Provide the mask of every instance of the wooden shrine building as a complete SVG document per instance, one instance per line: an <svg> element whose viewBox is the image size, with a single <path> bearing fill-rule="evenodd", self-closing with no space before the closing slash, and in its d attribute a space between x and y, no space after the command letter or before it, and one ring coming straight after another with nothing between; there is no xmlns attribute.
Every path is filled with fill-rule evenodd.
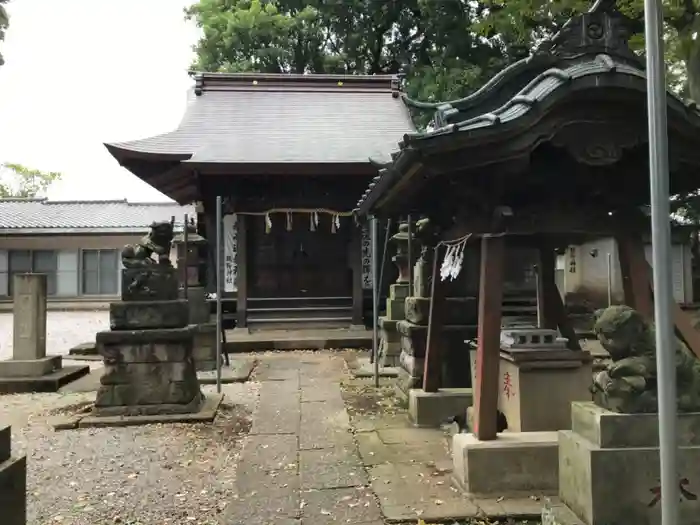
<svg viewBox="0 0 700 525"><path fill-rule="evenodd" d="M195 76L195 86L181 125L174 131L145 139L107 145L109 152L127 169L180 204L197 202L199 233L209 239L214 262L215 202L218 195L224 199L225 277L224 300L237 303L237 327L265 328L363 325L363 291L371 289L368 233L356 225L352 212L357 198L378 171L369 158L388 158L405 132L415 130L400 92L398 79L390 76L364 76L201 73ZM209 278L209 289L213 291L214 279Z"/></svg>
<svg viewBox="0 0 700 525"><path fill-rule="evenodd" d="M358 204L360 215L386 217L410 214L428 217L440 228L440 240L454 244L453 240L476 244L481 252L475 397L475 424L478 439L495 439L504 261L508 258L508 248L525 245L538 249L540 327L558 329L575 352L579 347L554 280L554 250L602 236L617 238L626 303L652 318L653 314L650 275L641 238L649 220L639 210L649 203L648 140L646 113L646 81L643 62L628 46L628 22L610 1L597 1L590 12L572 18L553 39L541 45L533 55L508 67L470 97L441 104L411 104L435 112L433 130L407 134L392 159L368 188ZM672 195L700 188L700 113L669 93L667 97L670 159L670 188ZM441 349L436 344L444 313L442 294L445 285L438 270L445 255L445 245L437 245L432 283L432 296L423 389L436 391ZM677 330L697 355L700 350L700 337L678 306L675 317Z"/></svg>

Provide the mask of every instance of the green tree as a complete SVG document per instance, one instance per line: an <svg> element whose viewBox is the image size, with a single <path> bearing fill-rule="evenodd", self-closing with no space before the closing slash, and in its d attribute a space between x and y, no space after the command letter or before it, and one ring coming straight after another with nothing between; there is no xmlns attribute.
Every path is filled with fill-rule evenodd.
<svg viewBox="0 0 700 525"><path fill-rule="evenodd" d="M8 163L4 163L0 165L0 198L32 198L40 196L54 182L61 178L62 174L58 172L45 172L35 169L29 168L20 164Z"/></svg>
<svg viewBox="0 0 700 525"><path fill-rule="evenodd" d="M305 73L388 74L406 73L408 96L429 101L445 100L465 95L482 84L509 60L505 40L478 34L472 29L473 22L483 16L483 7L464 0L203 0L185 10L186 16L202 27L203 35L195 48L197 58L192 66L194 70L231 72L244 71Z"/></svg>
<svg viewBox="0 0 700 525"><path fill-rule="evenodd" d="M9 16L5 7L3 4L5 4L10 0L0 0L0 43L4 40L6 31L9 25ZM4 64L4 60L2 55L0 52L0 66Z"/></svg>
<svg viewBox="0 0 700 525"><path fill-rule="evenodd" d="M478 30L483 34L499 33L530 48L543 38L553 35L571 15L588 10L593 1L582 0L490 0L487 4L486 15L478 24ZM662 0L664 16L664 35L666 47L667 80L669 88L684 98L700 103L700 39L696 38L700 27L700 0ZM643 0L618 0L617 4L620 10L632 19L632 27L633 34L630 39L630 46L642 55L644 51L643 24Z"/></svg>

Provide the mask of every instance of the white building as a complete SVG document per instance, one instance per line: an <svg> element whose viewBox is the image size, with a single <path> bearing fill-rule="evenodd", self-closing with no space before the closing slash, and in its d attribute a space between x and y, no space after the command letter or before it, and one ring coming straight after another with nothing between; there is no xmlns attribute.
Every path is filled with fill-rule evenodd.
<svg viewBox="0 0 700 525"><path fill-rule="evenodd" d="M559 255L557 259L557 284L568 302L582 300L589 301L598 308L607 305L608 287L608 260L611 260L611 287L613 303L623 303L624 298L617 244L613 238L602 238L581 245L568 247L565 254ZM684 230L674 231L672 247L672 278L674 299L681 304L693 303L693 285L691 252L688 235L684 235ZM652 255L651 245L648 241L645 245L645 253L647 260L651 265Z"/></svg>

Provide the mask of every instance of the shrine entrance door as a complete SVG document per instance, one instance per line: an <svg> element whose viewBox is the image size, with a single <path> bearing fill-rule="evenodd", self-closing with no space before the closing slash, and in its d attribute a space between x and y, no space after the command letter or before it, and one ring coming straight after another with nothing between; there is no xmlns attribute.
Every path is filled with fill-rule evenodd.
<svg viewBox="0 0 700 525"><path fill-rule="evenodd" d="M327 216L320 216L317 231L311 231L309 218L303 215L293 215L291 230L287 229L286 221L277 216L269 232L265 233L265 222L263 217L251 216L249 229L250 243L249 277L251 285L250 296L254 298L287 297L350 297L352 293L352 275L349 256L351 227L346 219L336 233L331 232L331 218Z"/></svg>

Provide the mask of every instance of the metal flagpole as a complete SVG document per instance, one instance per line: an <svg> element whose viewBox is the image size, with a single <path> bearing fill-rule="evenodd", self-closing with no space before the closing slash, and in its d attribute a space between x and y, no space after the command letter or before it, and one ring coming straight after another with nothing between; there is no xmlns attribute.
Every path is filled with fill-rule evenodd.
<svg viewBox="0 0 700 525"><path fill-rule="evenodd" d="M216 356L216 381L217 393L221 393L222 388L221 381L222 353L222 274L223 266L222 262L223 248L223 233L222 200L221 196L216 196L216 241L215 245L216 253L216 326L217 333Z"/></svg>
<svg viewBox="0 0 700 525"><path fill-rule="evenodd" d="M672 307L672 287L670 225L670 208L667 123L667 101L662 33L662 12L660 0L644 0L645 22L648 121L649 129L650 193L652 232L654 308L656 331L656 341L661 487L661 525L678 525L679 481L677 469L677 428L676 385L674 333L671 315Z"/></svg>
<svg viewBox="0 0 700 525"><path fill-rule="evenodd" d="M374 378L375 387L379 387L379 367L378 344L378 317L379 309L378 268L378 219L372 216L371 221L372 264L373 303L373 354L374 358L373 362Z"/></svg>

